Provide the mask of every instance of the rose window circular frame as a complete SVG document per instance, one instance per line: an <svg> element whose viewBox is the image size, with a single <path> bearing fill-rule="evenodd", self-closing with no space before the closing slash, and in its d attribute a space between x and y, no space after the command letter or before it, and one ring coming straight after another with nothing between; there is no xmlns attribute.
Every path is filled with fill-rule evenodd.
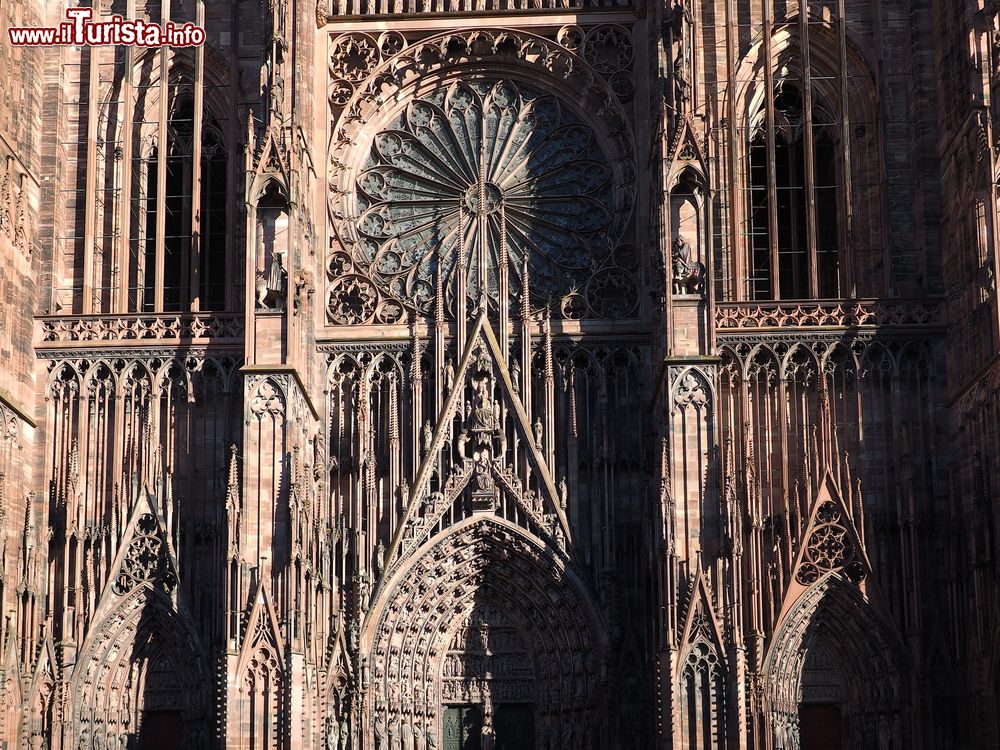
<svg viewBox="0 0 1000 750"><path fill-rule="evenodd" d="M637 269L621 260L637 259L626 234L635 199L635 150L629 120L615 92L586 59L548 39L513 29L452 32L407 45L399 54L386 54L364 80L350 84L356 93L330 107L337 113L331 134L330 217L334 241L329 254L328 320L338 324L353 324L355 316L342 310L346 287L338 280L347 272L377 295L365 309L366 321L394 322L408 310L429 314L439 284L442 289L448 317L456 314L455 299L462 278L472 310L485 294L491 307L497 306L504 283L508 304L518 307L526 264L531 308L553 306L560 317L628 317L636 308Z"/></svg>
<svg viewBox="0 0 1000 750"><path fill-rule="evenodd" d="M615 210L614 171L594 131L564 101L512 80L456 81L412 100L374 135L371 152L356 178L356 257L383 292L419 310L429 309L440 274L442 286L451 291L457 270L464 267L469 298L478 299L485 279L487 296L495 303L500 293L502 268L506 263L508 296L517 296L526 259L531 293L535 302L548 302L580 290L610 256L624 222Z"/></svg>

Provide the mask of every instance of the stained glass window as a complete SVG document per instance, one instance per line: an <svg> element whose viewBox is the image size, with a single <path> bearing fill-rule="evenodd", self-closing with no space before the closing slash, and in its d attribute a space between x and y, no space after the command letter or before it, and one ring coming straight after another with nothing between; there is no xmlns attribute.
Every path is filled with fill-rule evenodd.
<svg viewBox="0 0 1000 750"><path fill-rule="evenodd" d="M531 295L537 301L549 301L581 288L611 252L617 230L612 205L613 173L594 132L561 100L512 81L457 82L415 100L375 136L371 153L357 180L358 211L356 224L361 260L383 290L423 310L433 301L439 270L443 287L453 292L456 275L464 268L469 298L479 300L484 290L492 301L499 297L501 267L506 266L510 296L518 296L525 258L528 263Z"/></svg>

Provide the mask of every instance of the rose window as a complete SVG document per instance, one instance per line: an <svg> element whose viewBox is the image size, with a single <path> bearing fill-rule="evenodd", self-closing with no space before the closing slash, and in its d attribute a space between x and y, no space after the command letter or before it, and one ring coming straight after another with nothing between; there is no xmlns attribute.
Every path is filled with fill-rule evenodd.
<svg viewBox="0 0 1000 750"><path fill-rule="evenodd" d="M374 137L371 154L355 181L358 204L355 224L358 259L382 291L420 310L428 310L439 280L451 302L458 274L464 272L468 297L475 302L484 292L494 304L499 297L504 269L509 297L519 297L527 262L530 293L535 302L545 303L583 289L592 275L606 263L626 217L615 205L613 171L592 126L587 125L561 100L509 81L492 82L455 83L413 101Z"/></svg>

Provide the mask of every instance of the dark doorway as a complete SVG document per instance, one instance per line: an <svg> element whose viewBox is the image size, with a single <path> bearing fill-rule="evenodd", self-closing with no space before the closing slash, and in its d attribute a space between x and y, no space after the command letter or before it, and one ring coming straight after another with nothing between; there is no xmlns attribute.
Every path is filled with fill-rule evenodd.
<svg viewBox="0 0 1000 750"><path fill-rule="evenodd" d="M533 712L530 705L509 704L496 706L494 717L495 750L534 750L534 725Z"/></svg>
<svg viewBox="0 0 1000 750"><path fill-rule="evenodd" d="M482 743L481 733L482 725L482 713L479 705L463 705L461 706L450 706L445 709L443 727L443 750L480 750Z"/></svg>
<svg viewBox="0 0 1000 750"><path fill-rule="evenodd" d="M839 704L819 703L806 703L800 705L799 719L800 723L800 747L804 750L843 750L841 722L841 712Z"/></svg>
<svg viewBox="0 0 1000 750"><path fill-rule="evenodd" d="M180 711L143 711L138 746L144 750L180 750L184 737L184 723Z"/></svg>

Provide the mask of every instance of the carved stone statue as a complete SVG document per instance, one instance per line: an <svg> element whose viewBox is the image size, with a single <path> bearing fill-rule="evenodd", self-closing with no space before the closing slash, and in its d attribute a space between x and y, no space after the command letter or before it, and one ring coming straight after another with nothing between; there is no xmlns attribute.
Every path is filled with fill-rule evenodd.
<svg viewBox="0 0 1000 750"><path fill-rule="evenodd" d="M339 750L340 727L336 719L333 715L329 715L326 720L326 750Z"/></svg>
<svg viewBox="0 0 1000 750"><path fill-rule="evenodd" d="M382 711L377 711L374 723L374 734L376 750L386 750L388 746L387 743L388 736L385 715Z"/></svg>
<svg viewBox="0 0 1000 750"><path fill-rule="evenodd" d="M450 361L445 364L445 388L446 392L450 393L454 386L455 378L455 370L453 365Z"/></svg>
<svg viewBox="0 0 1000 750"><path fill-rule="evenodd" d="M346 716L341 718L339 729L339 746L338 750L349 750L350 746L350 728L349 728Z"/></svg>
<svg viewBox="0 0 1000 750"><path fill-rule="evenodd" d="M674 241L672 249L672 260L673 288L675 294L698 294L704 291L706 271L705 266L701 263L692 259L692 247L682 236L677 236Z"/></svg>

